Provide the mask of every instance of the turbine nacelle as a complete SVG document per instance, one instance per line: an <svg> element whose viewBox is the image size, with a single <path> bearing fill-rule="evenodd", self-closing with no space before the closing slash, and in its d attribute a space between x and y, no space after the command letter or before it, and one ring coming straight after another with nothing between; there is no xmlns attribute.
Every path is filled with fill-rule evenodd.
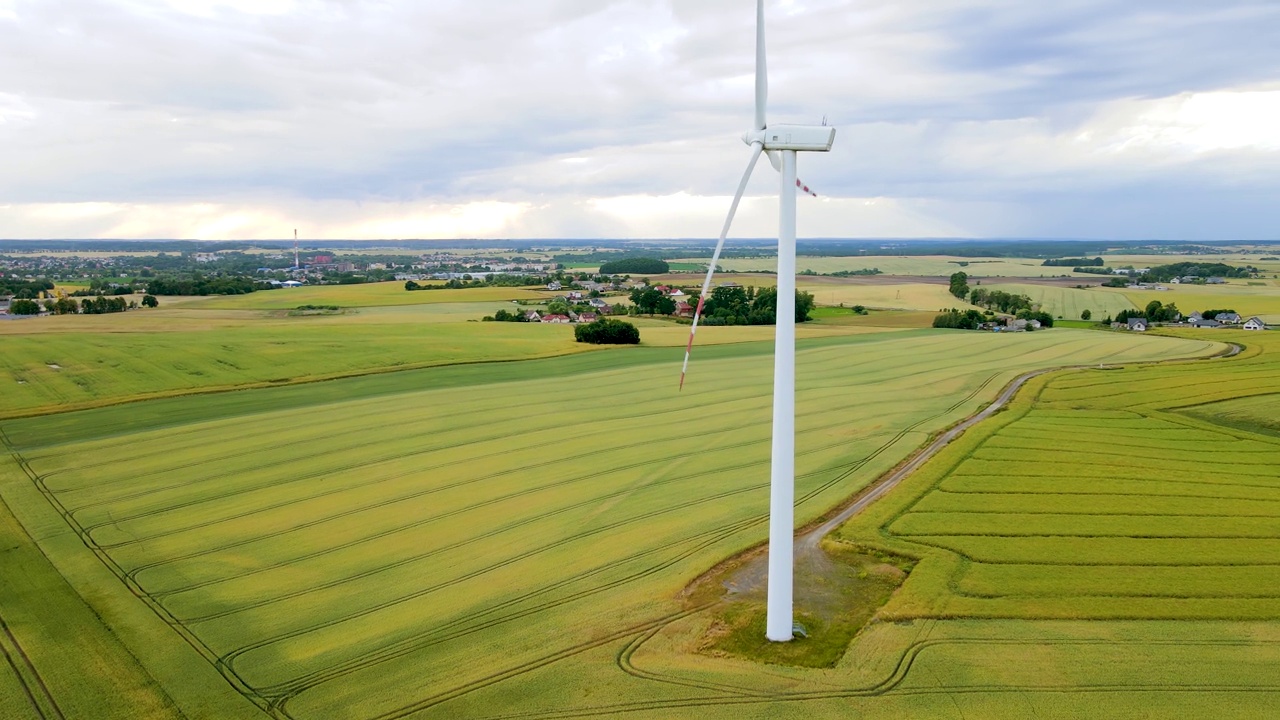
<svg viewBox="0 0 1280 720"><path fill-rule="evenodd" d="M821 126L778 124L769 126L760 131L744 134L743 141L748 145L760 143L766 151L780 151L785 150L800 151L829 152L834 144L835 128L830 126Z"/></svg>

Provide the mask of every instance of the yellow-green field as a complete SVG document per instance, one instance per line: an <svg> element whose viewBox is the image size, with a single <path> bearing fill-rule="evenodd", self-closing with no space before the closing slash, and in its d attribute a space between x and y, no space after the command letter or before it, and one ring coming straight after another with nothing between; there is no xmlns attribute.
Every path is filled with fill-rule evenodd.
<svg viewBox="0 0 1280 720"><path fill-rule="evenodd" d="M849 307L860 305L871 308L936 311L940 309L956 307L963 309L974 307L951 295L946 285L919 283L854 285L807 283L802 277L798 283L801 290L812 293L818 305L842 305Z"/></svg>
<svg viewBox="0 0 1280 720"><path fill-rule="evenodd" d="M207 298L176 304L166 298L161 308L110 315L69 315L0 323L5 352L0 354L0 418L96 405L132 398L249 386L301 382L364 373L467 362L507 361L593 351L601 348L575 343L572 326L516 323L481 323L478 319L501 308L516 308L508 302L483 299L494 294L488 289L403 293L414 296L451 296L457 301L409 305L375 306L383 295L376 285L324 287L328 294L310 296L311 304L335 304L354 300L357 306L334 316L289 316L286 310L209 309ZM662 319L635 318L644 346L683 347L688 338L689 326ZM724 327L700 328L698 346L770 340L772 327ZM874 328L815 323L800 326L798 337L815 338L879 331Z"/></svg>
<svg viewBox="0 0 1280 720"><path fill-rule="evenodd" d="M1258 268L1268 275L1280 273L1280 261L1272 260L1262 260L1261 257L1280 257L1280 249L1270 247L1254 252L1235 252L1211 255L1103 255L1107 267L1123 267L1131 265L1136 268L1146 268L1183 262L1220 263L1236 266L1250 265Z"/></svg>
<svg viewBox="0 0 1280 720"><path fill-rule="evenodd" d="M153 679L154 688L124 669L158 716L170 699L187 717L252 717L261 710L284 718L533 717L688 714L734 717L845 716L851 711L932 716L951 712L954 700L929 688L969 688L1001 654L989 647L939 679L955 649L947 645L902 665L903 638L919 638L925 626L888 625L833 670L784 670L692 654L687 630L702 617L680 599L680 590L704 569L764 538L768 477L771 344L749 343L700 348L684 392L675 390L680 350L643 347L513 363L433 368L304 385L160 400L0 423L10 455L0 458L0 495L54 564ZM800 344L798 393L797 521L812 520L894 465L928 436L986 403L1014 375L1034 368L1206 355L1221 347L1208 341L1060 329L1017 336L929 330L811 339ZM36 669L50 675L92 672L34 620L10 625L15 640L62 662ZM5 708L28 708L12 681L0 687ZM5 602L39 606L40 595L20 595ZM1105 658L1105 654L1079 656L1084 668ZM857 697L891 691L868 705Z"/></svg>
<svg viewBox="0 0 1280 720"><path fill-rule="evenodd" d="M1121 311L1134 309L1133 305L1127 297L1101 288L1092 287L1087 289L1029 284L1019 284L992 283L981 286L993 290L1000 290L1011 293L1027 295L1046 312L1060 318L1075 320L1080 318L1082 311L1089 310L1093 321L1100 321L1109 316L1113 317Z"/></svg>
<svg viewBox="0 0 1280 720"><path fill-rule="evenodd" d="M1268 322L1280 322L1280 289L1275 286L1252 286L1237 281L1230 284L1214 285L1165 285L1167 291L1097 288L1102 292L1119 293L1140 308L1145 308L1153 299L1165 304L1174 303L1185 316L1194 311L1229 308L1235 310L1247 319L1251 316L1259 316Z"/></svg>

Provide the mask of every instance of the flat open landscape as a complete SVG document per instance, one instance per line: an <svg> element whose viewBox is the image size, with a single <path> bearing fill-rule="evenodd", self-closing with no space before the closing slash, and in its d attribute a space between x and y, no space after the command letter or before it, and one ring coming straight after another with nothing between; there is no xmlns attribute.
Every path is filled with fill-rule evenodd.
<svg viewBox="0 0 1280 720"><path fill-rule="evenodd" d="M282 718L497 716L514 707L533 709L625 703L689 693L636 675L612 656L688 614L679 590L722 558L763 540L767 494L770 343L701 347L684 393L675 392L679 350L646 347L513 363L431 368L305 385L166 399L0 423L10 450L0 491L23 525L41 528L41 546L75 590L89 595L159 688L154 703L199 716L215 706L221 716L262 709ZM1037 368L1205 355L1222 347L1212 342L1065 330L1010 336L925 330L804 340L800 356L797 520L814 519L891 467L928 436L986 403L1015 374ZM26 625L15 630L26 645L40 645Z"/></svg>
<svg viewBox="0 0 1280 720"><path fill-rule="evenodd" d="M796 259L798 271L810 270L822 274L875 268L887 275L928 276L946 276L959 271L978 277L1054 277L1066 275L1084 277L1088 275L1073 273L1071 267L1052 267L1043 265L1043 260L1032 258L975 258L939 255L903 256L879 255L830 257L820 256L801 256ZM717 264L725 271L740 272L775 271L777 262L775 256L755 258L725 258ZM704 257L700 265L705 268L707 261ZM699 262L695 257L687 262Z"/></svg>

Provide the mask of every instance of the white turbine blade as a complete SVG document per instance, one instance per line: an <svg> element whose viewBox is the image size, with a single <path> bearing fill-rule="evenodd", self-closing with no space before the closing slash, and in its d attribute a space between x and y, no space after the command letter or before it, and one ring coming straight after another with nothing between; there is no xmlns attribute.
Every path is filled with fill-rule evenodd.
<svg viewBox="0 0 1280 720"><path fill-rule="evenodd" d="M752 153L747 167L737 189L708 268L694 316L681 373L679 388L682 389L686 374L694 338L699 321L719 257L724 245L733 220L750 178L759 158L763 148L761 143L757 142L752 144Z"/></svg>
<svg viewBox="0 0 1280 720"><path fill-rule="evenodd" d="M757 0L756 70L755 85L755 131L760 132L766 128L766 110L768 91L768 84L765 39L764 12L764 0Z"/></svg>

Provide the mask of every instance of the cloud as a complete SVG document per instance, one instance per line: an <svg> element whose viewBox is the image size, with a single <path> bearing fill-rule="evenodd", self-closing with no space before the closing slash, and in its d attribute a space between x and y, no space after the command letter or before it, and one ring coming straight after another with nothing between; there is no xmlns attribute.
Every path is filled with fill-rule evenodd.
<svg viewBox="0 0 1280 720"><path fill-rule="evenodd" d="M480 236L711 236L747 153L737 138L751 120L754 17L748 0L467 0L357 2L341 0L0 0L0 68L0 140L0 197L10 234L47 237L79 229L92 236L265 233L316 215L357 236L446 233ZM1127 217L1124 206L1158 207L1197 195L1200 218L1234 212L1231 233L1267 234L1277 225L1272 193L1279 149L1269 130L1278 118L1280 6L1265 1L1071 0L1046 5L1004 0L907 0L869 5L833 0L769 2L770 120L817 122L825 113L840 127L834 152L801 159L801 174L829 201L801 213L802 235L988 234L1154 236L1171 230L1157 209L1148 220ZM767 237L776 223L765 210L743 213L741 234ZM761 169L749 189L762 208L776 188L772 171ZM1182 223L1216 237L1212 221ZM114 207L107 215L80 216L84 207Z"/></svg>

